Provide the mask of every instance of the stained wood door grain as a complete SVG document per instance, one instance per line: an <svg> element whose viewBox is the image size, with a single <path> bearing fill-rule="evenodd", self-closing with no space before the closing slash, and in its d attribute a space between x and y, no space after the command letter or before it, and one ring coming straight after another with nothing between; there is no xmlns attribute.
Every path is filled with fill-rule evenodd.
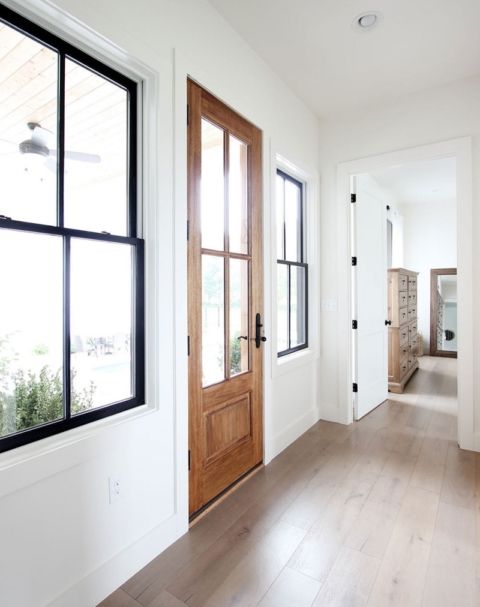
<svg viewBox="0 0 480 607"><path fill-rule="evenodd" d="M189 429L190 469L189 473L190 515L194 514L261 462L263 457L262 426L262 348L255 342L257 313L263 319L262 277L261 132L254 126L195 83L188 80L188 234L189 398Z"/></svg>

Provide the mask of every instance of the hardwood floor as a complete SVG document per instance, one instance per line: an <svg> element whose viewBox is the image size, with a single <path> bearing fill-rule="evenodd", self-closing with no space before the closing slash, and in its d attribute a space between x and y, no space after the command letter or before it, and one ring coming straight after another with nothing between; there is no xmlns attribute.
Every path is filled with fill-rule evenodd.
<svg viewBox="0 0 480 607"><path fill-rule="evenodd" d="M101 607L221 607L225 606L298 607L388 607L472 607L480 605L480 454L459 450L456 444L456 360L424 357L406 392L389 400L359 422L349 427L321 421L203 518L188 533L101 603Z"/></svg>

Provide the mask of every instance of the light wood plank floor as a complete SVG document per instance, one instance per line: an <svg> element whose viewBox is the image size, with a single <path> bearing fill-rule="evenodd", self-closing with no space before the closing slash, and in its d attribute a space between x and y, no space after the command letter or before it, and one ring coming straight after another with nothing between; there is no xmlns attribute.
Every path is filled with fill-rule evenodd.
<svg viewBox="0 0 480 607"><path fill-rule="evenodd" d="M456 360L424 357L405 394L396 395L359 422L347 427L321 421L202 519L188 533L101 603L101 607L221 607L225 606L298 607L388 607L478 607L480 603L480 455L460 450L456 444Z"/></svg>

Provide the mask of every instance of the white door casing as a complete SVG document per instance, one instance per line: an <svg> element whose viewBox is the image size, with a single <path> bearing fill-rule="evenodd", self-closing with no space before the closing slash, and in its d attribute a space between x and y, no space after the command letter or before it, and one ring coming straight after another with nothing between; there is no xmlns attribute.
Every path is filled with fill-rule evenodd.
<svg viewBox="0 0 480 607"><path fill-rule="evenodd" d="M357 421L388 398L388 331L385 322L387 318L387 239L386 226L387 218L386 201L381 199L378 194L369 189L367 176L360 175L352 179L353 191L356 195L356 202L352 205L352 250L358 264L352 267L353 319L357 321L357 329L353 329L353 377L358 389L354 396L354 417Z"/></svg>

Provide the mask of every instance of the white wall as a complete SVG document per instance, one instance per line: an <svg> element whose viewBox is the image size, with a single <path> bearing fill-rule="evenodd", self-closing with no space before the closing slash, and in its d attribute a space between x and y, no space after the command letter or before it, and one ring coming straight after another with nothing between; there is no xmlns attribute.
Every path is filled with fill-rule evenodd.
<svg viewBox="0 0 480 607"><path fill-rule="evenodd" d="M149 233L158 235L146 242L150 287L157 280L158 298L149 290L149 407L54 438L0 456L0 604L10 607L40 607L47 604L70 607L92 607L187 529L187 471L186 246L186 78L188 74L262 129L264 138L265 328L270 337L273 301L271 295L270 189L277 153L304 170L314 191L319 162L318 121L204 0L101 0L59 0L57 5L119 47L115 52L106 44L108 52L127 62L131 56L157 75L158 95L147 109L146 122L151 144L144 156L152 178L146 193L149 209ZM312 352L277 368L274 342L265 343L265 456L268 460L317 420L315 330L311 336ZM49 4L36 0L17 0L28 9L43 12L63 28L72 26ZM108 505L108 476L120 476L124 495L117 504ZM310 260L311 276L320 276L316 254ZM310 227L311 239L317 240L316 223ZM81 27L78 36L90 37Z"/></svg>
<svg viewBox="0 0 480 607"><path fill-rule="evenodd" d="M345 299L348 295L340 267L346 262L341 256L349 254L338 243L345 243L346 215L339 208L337 173L339 163L456 138L472 136L473 172L473 213L470 223L464 226L466 239L470 230L478 233L480 225L480 78L473 78L398 99L394 102L335 117L321 123L321 166L322 186L321 197L321 243L322 274L321 279L322 299L337 303L329 308L322 306L321 323L321 357L319 366L321 410L322 418L347 422L349 405L347 397L348 381L348 349L344 345L345 340L338 338L348 330L345 317ZM474 397L475 419L468 420L466 430L473 436L469 444L480 448L480 377L476 374ZM477 310L480 302L480 285L478 281L480 258L480 241L475 239L473 253L474 265L473 272L464 278L473 284L473 302L467 302ZM475 348L473 365L480 355L480 325L475 319L472 328Z"/></svg>
<svg viewBox="0 0 480 607"><path fill-rule="evenodd" d="M419 272L418 281L418 298L417 305L419 330L423 337L425 354L429 352L430 336L430 269L435 268L457 268L457 210L455 201L435 203L405 204L400 207L404 218L404 265L407 269Z"/></svg>

